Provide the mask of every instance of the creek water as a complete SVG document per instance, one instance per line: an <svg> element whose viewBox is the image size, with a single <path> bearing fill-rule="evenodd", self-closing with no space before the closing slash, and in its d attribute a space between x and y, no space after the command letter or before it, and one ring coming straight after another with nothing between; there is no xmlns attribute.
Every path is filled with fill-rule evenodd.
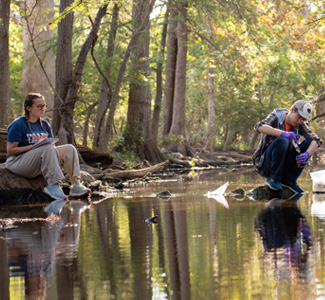
<svg viewBox="0 0 325 300"><path fill-rule="evenodd" d="M141 186L127 188L124 192L91 206L82 201L74 201L64 208L60 220L24 222L7 227L0 232L0 299L216 299L325 299L325 196L313 194L309 173L306 169L298 181L306 193L298 200L275 199L267 201L255 201L245 197L225 197L226 203L204 196L208 191L212 191L229 181L227 192L240 188L246 191L263 184L264 180L255 171L220 173L209 171L188 174ZM156 194L167 190L172 194L170 198L158 198ZM156 215L156 223L143 221Z"/></svg>

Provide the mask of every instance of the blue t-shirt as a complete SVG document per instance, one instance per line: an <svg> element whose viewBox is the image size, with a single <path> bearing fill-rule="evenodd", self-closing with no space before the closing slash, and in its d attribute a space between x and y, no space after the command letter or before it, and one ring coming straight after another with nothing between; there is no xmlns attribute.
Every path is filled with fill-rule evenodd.
<svg viewBox="0 0 325 300"><path fill-rule="evenodd" d="M18 147L21 147L31 145L37 142L40 138L45 137L53 137L52 129L47 121L41 120L45 132L42 128L38 120L34 123L30 122L30 126L32 130L32 133L28 126L26 118L23 115L12 122L8 128L8 133L7 142L19 142Z"/></svg>

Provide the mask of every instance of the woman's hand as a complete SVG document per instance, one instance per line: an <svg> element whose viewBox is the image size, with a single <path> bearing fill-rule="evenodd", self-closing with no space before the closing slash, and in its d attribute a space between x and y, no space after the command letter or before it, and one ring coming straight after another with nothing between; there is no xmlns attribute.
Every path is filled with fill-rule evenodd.
<svg viewBox="0 0 325 300"><path fill-rule="evenodd" d="M47 138L47 136L43 136L39 138L37 142L33 144L33 146L38 144L39 143L43 140Z"/></svg>

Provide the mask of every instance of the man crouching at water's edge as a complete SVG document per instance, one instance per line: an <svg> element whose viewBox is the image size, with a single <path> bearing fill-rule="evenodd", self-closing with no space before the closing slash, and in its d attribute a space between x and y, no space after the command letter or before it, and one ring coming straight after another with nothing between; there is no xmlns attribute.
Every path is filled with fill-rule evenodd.
<svg viewBox="0 0 325 300"><path fill-rule="evenodd" d="M301 174L307 161L316 150L324 142L307 126L306 122L309 121L312 114L312 105L308 102L304 100L299 100L294 103L290 109L276 109L263 120L257 123L255 127L256 131L263 134L257 149L253 155L253 163L260 175L267 178L265 184L273 190L281 190L286 187L297 193L303 193L302 188L297 184L297 180ZM300 135L305 139L298 145Z"/></svg>
<svg viewBox="0 0 325 300"><path fill-rule="evenodd" d="M80 183L80 170L78 154L76 148L70 144L55 146L51 143L45 144L39 147L34 146L45 138L53 138L52 130L48 122L42 119L45 113L47 106L44 98L41 94L35 93L31 93L26 96L24 103L24 115L13 121L8 128L6 168L18 175L28 178L33 178L42 174L47 181L48 185L44 188L44 192L52 198L56 200L67 200L68 196L64 194L59 183L64 177L63 170L68 173L72 185L70 191L70 196L82 196L90 193L91 191Z"/></svg>

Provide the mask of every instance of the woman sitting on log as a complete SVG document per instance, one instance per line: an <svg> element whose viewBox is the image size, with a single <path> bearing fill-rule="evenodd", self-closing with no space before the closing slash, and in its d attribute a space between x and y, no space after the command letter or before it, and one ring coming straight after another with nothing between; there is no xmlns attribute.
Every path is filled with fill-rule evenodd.
<svg viewBox="0 0 325 300"><path fill-rule="evenodd" d="M13 121L8 128L6 168L18 175L28 178L33 178L42 174L47 181L48 185L44 188L44 192L52 198L56 200L67 200L68 196L65 195L58 182L64 178L63 170L68 173L72 185L70 188L70 196L82 196L90 193L91 191L80 183L80 170L78 154L76 148L70 144L55 146L51 143L48 143L35 148L35 145L44 139L53 137L52 130L48 122L42 119L45 113L47 106L44 98L41 94L35 93L31 93L26 96L24 103L24 115Z"/></svg>

